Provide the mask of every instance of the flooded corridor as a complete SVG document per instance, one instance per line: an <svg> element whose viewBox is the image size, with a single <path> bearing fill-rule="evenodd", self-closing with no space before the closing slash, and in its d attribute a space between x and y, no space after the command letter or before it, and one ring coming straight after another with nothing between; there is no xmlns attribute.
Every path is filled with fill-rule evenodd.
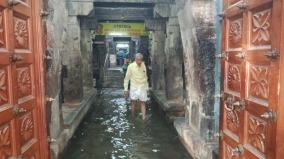
<svg viewBox="0 0 284 159"><path fill-rule="evenodd" d="M168 124L159 113L156 106L152 104L148 104L147 119L146 121L142 121L139 114L140 110L138 109L136 117L132 117L126 101L123 97L123 93L122 90L110 89L106 89L101 92L99 97L93 105L93 108L87 117L83 121L74 136L62 157L64 159L191 159L191 158L180 142L176 133L172 125Z"/></svg>

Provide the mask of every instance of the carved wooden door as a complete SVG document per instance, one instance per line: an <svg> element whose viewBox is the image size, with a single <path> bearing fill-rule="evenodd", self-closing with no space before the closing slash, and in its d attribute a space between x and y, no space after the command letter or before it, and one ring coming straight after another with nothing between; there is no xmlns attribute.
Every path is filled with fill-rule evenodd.
<svg viewBox="0 0 284 159"><path fill-rule="evenodd" d="M38 50L35 45L38 44L32 39L38 35L36 35L34 19L34 5L35 0L1 0L0 3L0 159L39 159L39 129L40 125L38 119L39 115L38 108L40 105L37 99L38 95L36 93L38 88L35 81L37 75L35 72L35 54L39 54Z"/></svg>
<svg viewBox="0 0 284 159"><path fill-rule="evenodd" d="M222 59L222 74L224 85L223 91L221 112L222 116L221 127L220 154L222 159L275 159L275 141L276 121L277 119L275 111L278 105L278 97L279 55L280 36L277 32L280 24L279 14L281 14L281 8L279 4L281 0L224 0L223 36L222 51L220 55Z"/></svg>

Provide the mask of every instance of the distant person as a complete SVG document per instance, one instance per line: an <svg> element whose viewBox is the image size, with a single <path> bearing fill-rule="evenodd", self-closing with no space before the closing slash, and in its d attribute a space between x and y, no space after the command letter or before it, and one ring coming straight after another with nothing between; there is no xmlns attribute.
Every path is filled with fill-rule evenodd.
<svg viewBox="0 0 284 159"><path fill-rule="evenodd" d="M119 50L117 54L117 63L119 66L123 65L123 61L126 53L122 50Z"/></svg>
<svg viewBox="0 0 284 159"><path fill-rule="evenodd" d="M140 52L135 55L135 61L129 65L125 76L124 83L124 94L127 99L130 95L131 105L131 111L133 116L135 113L135 107L137 102L140 104L141 108L142 115L142 119L145 120L146 118L146 104L145 104L148 99L148 97L147 93L149 88L147 74L146 67L143 61L143 56ZM130 81L130 92L128 91L128 87Z"/></svg>
<svg viewBox="0 0 284 159"><path fill-rule="evenodd" d="M124 77L125 77L129 64L129 59L126 59L125 58L124 63L122 67L123 73L124 73Z"/></svg>

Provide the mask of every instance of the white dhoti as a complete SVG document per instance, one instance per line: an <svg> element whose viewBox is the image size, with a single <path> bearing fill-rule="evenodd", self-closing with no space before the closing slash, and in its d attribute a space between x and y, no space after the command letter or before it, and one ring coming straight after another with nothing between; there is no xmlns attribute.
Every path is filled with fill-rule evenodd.
<svg viewBox="0 0 284 159"><path fill-rule="evenodd" d="M135 100L139 100L143 102L146 102L148 99L147 91L147 87L146 85L134 86L130 85L130 99L134 101Z"/></svg>

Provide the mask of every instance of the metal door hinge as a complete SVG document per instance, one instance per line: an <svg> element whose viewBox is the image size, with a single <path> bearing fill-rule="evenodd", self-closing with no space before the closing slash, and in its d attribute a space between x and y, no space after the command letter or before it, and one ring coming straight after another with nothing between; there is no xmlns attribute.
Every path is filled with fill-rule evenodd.
<svg viewBox="0 0 284 159"><path fill-rule="evenodd" d="M57 140L53 138L52 139L49 135L48 137L48 142L51 143L57 142Z"/></svg>
<svg viewBox="0 0 284 159"><path fill-rule="evenodd" d="M276 122L277 118L277 113L275 111L271 110L270 110L266 112L261 115L261 117L267 120L271 120L275 122Z"/></svg>
<svg viewBox="0 0 284 159"><path fill-rule="evenodd" d="M226 16L225 12L222 12L216 15L220 18L221 21L225 16L226 18Z"/></svg>
<svg viewBox="0 0 284 159"><path fill-rule="evenodd" d="M277 49L273 48L275 49L271 49L273 50L267 52L265 55L266 57L272 60L277 60L280 56L279 50L278 52Z"/></svg>
<svg viewBox="0 0 284 159"><path fill-rule="evenodd" d="M23 56L15 53L11 54L13 55L9 55L11 56L9 57L11 62L14 63L21 61L24 59Z"/></svg>
<svg viewBox="0 0 284 159"><path fill-rule="evenodd" d="M215 96L213 97L218 98L223 98L224 96L224 92L220 92L220 94L215 94Z"/></svg>
<svg viewBox="0 0 284 159"><path fill-rule="evenodd" d="M43 17L45 17L49 15L50 13L49 12L42 9L40 12L40 16Z"/></svg>
<svg viewBox="0 0 284 159"><path fill-rule="evenodd" d="M8 0L8 5L12 7L13 6L20 4L26 5L23 1L19 0Z"/></svg>
<svg viewBox="0 0 284 159"><path fill-rule="evenodd" d="M245 59L246 55L245 51L240 51L242 52L239 52L236 56L242 59Z"/></svg>
<svg viewBox="0 0 284 159"><path fill-rule="evenodd" d="M244 153L244 149L243 145L238 145L236 148L232 149L231 153L232 153L233 156L240 156Z"/></svg>
<svg viewBox="0 0 284 159"><path fill-rule="evenodd" d="M221 132L215 134L214 136L220 138L218 139L223 140L224 136L223 131L219 131Z"/></svg>
<svg viewBox="0 0 284 159"><path fill-rule="evenodd" d="M55 101L55 98L47 97L46 100L47 102L51 102Z"/></svg>
<svg viewBox="0 0 284 159"><path fill-rule="evenodd" d="M223 60L228 60L229 56L228 58L228 52L225 51L220 54L218 54L217 53L216 58L225 59Z"/></svg>
<svg viewBox="0 0 284 159"><path fill-rule="evenodd" d="M236 5L236 7L237 7L242 11L244 11L248 6L247 2L244 1L242 2L241 3Z"/></svg>

